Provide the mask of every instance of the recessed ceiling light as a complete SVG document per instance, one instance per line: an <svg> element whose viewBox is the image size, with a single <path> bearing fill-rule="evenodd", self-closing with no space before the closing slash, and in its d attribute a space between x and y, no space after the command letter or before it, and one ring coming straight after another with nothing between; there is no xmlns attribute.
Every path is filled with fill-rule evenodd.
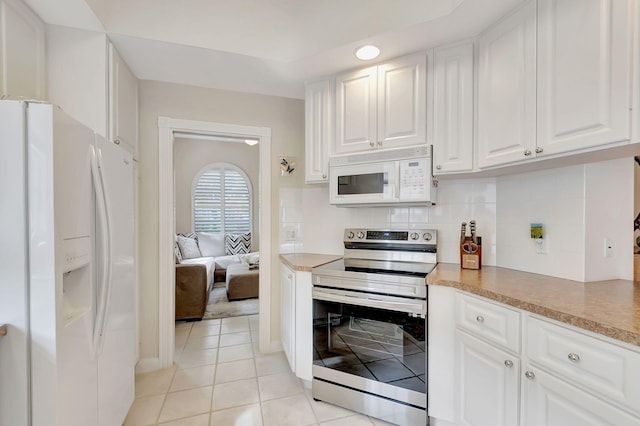
<svg viewBox="0 0 640 426"><path fill-rule="evenodd" d="M258 140L254 139L245 139L245 143L251 146L258 144Z"/></svg>
<svg viewBox="0 0 640 426"><path fill-rule="evenodd" d="M376 58L380 54L380 50L377 46L371 45L366 45L361 47L356 50L355 55L358 59L365 60L370 60Z"/></svg>

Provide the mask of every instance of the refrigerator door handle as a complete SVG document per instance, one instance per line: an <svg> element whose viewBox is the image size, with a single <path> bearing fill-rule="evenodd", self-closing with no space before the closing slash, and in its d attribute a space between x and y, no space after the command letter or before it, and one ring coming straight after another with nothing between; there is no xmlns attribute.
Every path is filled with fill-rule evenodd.
<svg viewBox="0 0 640 426"><path fill-rule="evenodd" d="M103 339L102 337L106 323L108 304L111 287L111 272L112 267L111 256L111 235L109 210L105 190L102 169L101 153L91 146L91 169L96 196L98 219L100 229L102 248L102 269L100 290L97 301L97 306L94 325L93 336L93 350L95 357L101 352Z"/></svg>

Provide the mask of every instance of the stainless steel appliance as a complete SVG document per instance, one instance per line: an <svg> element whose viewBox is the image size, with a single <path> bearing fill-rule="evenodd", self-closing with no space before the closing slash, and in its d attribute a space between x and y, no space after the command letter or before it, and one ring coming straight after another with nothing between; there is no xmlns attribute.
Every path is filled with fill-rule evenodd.
<svg viewBox="0 0 640 426"><path fill-rule="evenodd" d="M312 394L314 398L367 414L399 425L427 425L427 290L425 279L437 264L437 231L428 229L412 230L346 229L344 233L344 258L312 269L313 295L313 367Z"/></svg>
<svg viewBox="0 0 640 426"><path fill-rule="evenodd" d="M332 157L330 161L330 179L329 183L330 197L330 203L341 206L402 205L422 205L435 203L435 181L432 174L432 164L431 147L423 147L408 148L391 151L372 152Z"/></svg>

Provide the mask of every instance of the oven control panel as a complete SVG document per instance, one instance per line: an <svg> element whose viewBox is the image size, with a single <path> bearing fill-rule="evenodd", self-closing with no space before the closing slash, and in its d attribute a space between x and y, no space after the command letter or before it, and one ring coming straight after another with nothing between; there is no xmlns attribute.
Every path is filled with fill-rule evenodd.
<svg viewBox="0 0 640 426"><path fill-rule="evenodd" d="M378 243L389 242L411 244L436 244L437 236L437 230L428 229L395 230L379 229L347 228L344 233L344 242L361 242Z"/></svg>

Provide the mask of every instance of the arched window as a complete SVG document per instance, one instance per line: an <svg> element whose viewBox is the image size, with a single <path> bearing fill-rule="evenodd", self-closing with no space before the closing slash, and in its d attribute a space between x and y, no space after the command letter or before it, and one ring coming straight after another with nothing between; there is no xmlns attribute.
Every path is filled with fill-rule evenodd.
<svg viewBox="0 0 640 426"><path fill-rule="evenodd" d="M193 204L194 232L238 233L251 232L251 191L249 179L241 169L229 163L215 163L208 166L195 178L193 186Z"/></svg>

